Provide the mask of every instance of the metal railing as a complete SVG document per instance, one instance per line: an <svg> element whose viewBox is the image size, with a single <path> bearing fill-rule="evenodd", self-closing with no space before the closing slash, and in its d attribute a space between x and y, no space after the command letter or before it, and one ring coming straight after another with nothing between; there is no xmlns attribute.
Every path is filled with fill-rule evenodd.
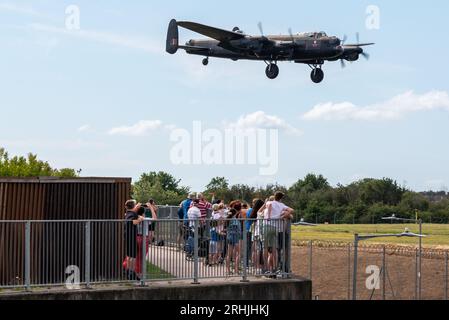
<svg viewBox="0 0 449 320"><path fill-rule="evenodd" d="M147 219L136 227L130 221L120 220L32 221L0 221L0 290L20 288L30 290L35 287L52 287L65 286L69 288L89 287L96 284L137 283L143 286L155 281L178 280L192 280L192 283L199 283L201 279L239 277L245 282L251 277L289 277L291 273L291 223L286 220L272 220L214 219L194 220L162 219L154 221Z"/></svg>

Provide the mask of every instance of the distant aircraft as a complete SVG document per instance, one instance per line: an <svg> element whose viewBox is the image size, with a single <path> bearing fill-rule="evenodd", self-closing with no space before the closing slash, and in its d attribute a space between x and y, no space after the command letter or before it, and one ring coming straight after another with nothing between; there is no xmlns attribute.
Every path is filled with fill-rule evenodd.
<svg viewBox="0 0 449 320"><path fill-rule="evenodd" d="M357 61L360 55L369 60L369 55L361 48L365 46L374 45L374 43L359 43L359 37L357 33L357 44L345 44L347 37L345 36L342 40L334 36L327 36L325 32L317 32L301 33L294 35L289 29L289 35L269 36L264 36L261 22L258 26L262 36L253 36L247 35L237 27L230 31L208 26L193 22L177 21L173 19L169 24L167 36L166 51L171 54L175 54L178 49L183 49L189 54L204 56L203 65L207 66L209 62L209 57L223 58L235 61L242 59L264 61L266 65L266 76L270 79L275 79L279 74L279 68L276 64L280 61L292 61L309 65L312 70L311 78L314 83L321 83L325 77L322 67L325 61L335 61L340 60L342 67L345 67L345 60L350 62ZM179 45L179 32L178 27L182 27L209 37L215 40L190 40L184 45Z"/></svg>

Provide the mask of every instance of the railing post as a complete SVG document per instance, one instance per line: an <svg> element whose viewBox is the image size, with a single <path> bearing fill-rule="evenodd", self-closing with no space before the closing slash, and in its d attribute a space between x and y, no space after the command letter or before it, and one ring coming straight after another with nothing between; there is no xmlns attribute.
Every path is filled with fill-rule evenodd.
<svg viewBox="0 0 449 320"><path fill-rule="evenodd" d="M292 243L291 238L291 220L287 220L287 223L285 235L286 239L285 238L286 245L285 243L286 255L286 267L287 277L290 278L292 273L291 266Z"/></svg>
<svg viewBox="0 0 449 320"><path fill-rule="evenodd" d="M27 291L30 291L31 287L30 270L30 262L31 256L30 252L31 248L31 242L30 244L31 238L31 223L30 221L26 221L25 226L25 287Z"/></svg>
<svg viewBox="0 0 449 320"><path fill-rule="evenodd" d="M247 248L248 242L247 235L246 222L247 221L243 220L243 249L242 247L243 253L243 274L241 282L248 282L247 278L248 256Z"/></svg>
<svg viewBox="0 0 449 320"><path fill-rule="evenodd" d="M194 280L192 284L199 284L199 255L198 250L199 250L198 246L199 238L199 220L195 218L194 223Z"/></svg>
<svg viewBox="0 0 449 320"><path fill-rule="evenodd" d="M91 255L91 222L87 221L85 225L85 277L86 287L90 289L90 280L91 282L90 275L90 267L91 263L90 259Z"/></svg>
<svg viewBox="0 0 449 320"><path fill-rule="evenodd" d="M149 229L149 221L145 219L142 224L142 234L141 239L142 237L141 252L141 269L140 286L142 287L146 286L146 282L147 268L146 263L147 265L146 256L146 248L147 240Z"/></svg>

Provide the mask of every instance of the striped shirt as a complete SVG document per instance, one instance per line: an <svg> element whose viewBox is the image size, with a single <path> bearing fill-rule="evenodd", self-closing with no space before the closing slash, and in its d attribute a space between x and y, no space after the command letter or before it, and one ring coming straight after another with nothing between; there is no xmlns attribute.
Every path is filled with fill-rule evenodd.
<svg viewBox="0 0 449 320"><path fill-rule="evenodd" d="M210 203L205 200L200 200L197 206L200 210L201 214L201 220L205 220L207 216L208 210L212 208L212 207L211 203ZM193 200L192 203L190 207L194 206L193 205Z"/></svg>

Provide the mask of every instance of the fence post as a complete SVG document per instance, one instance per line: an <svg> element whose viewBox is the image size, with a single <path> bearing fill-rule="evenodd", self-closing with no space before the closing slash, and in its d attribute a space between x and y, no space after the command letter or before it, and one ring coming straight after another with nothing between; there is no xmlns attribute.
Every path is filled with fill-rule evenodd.
<svg viewBox="0 0 449 320"><path fill-rule="evenodd" d="M449 255L447 251L445 254L445 300L448 300L448 293L449 287L448 289L449 271Z"/></svg>
<svg viewBox="0 0 449 320"><path fill-rule="evenodd" d="M385 300L386 300L386 274L387 270L386 269L386 248L384 244L383 248L382 265L382 299Z"/></svg>
<svg viewBox="0 0 449 320"><path fill-rule="evenodd" d="M358 234L355 234L354 247L354 256L353 275L353 284L352 282L353 287L352 294L352 298L353 300L357 300L357 279L358 255L358 240L359 242Z"/></svg>
<svg viewBox="0 0 449 320"><path fill-rule="evenodd" d="M31 237L31 223L30 221L26 221L25 226L25 286L27 291L30 291L31 286L30 271L30 260L31 256L30 253L31 243L30 245Z"/></svg>
<svg viewBox="0 0 449 320"><path fill-rule="evenodd" d="M199 279L199 256L198 252L199 248L198 249L199 235L199 220L195 218L194 223L194 280L192 284L199 284L198 277Z"/></svg>
<svg viewBox="0 0 449 320"><path fill-rule="evenodd" d="M415 300L418 300L418 271L419 273L418 266L418 252L416 249L415 254Z"/></svg>
<svg viewBox="0 0 449 320"><path fill-rule="evenodd" d="M248 260L247 262L248 256L247 248L248 242L247 235L246 222L247 221L243 220L244 224L243 225L243 249L242 247L243 253L243 276L241 282L249 282L247 279L247 274Z"/></svg>
<svg viewBox="0 0 449 320"><path fill-rule="evenodd" d="M348 277L347 281L348 289L348 300L351 300L351 245L349 242L348 247Z"/></svg>
<svg viewBox="0 0 449 320"><path fill-rule="evenodd" d="M312 280L312 279L313 273L312 275L313 269L313 261L312 263L313 255L313 240L310 240L309 243L309 279Z"/></svg>
<svg viewBox="0 0 449 320"><path fill-rule="evenodd" d="M146 286L146 278L147 270L146 262L147 264L146 257L146 246L149 229L149 221L145 219L142 224L142 234L141 255L141 271L140 284L141 288Z"/></svg>
<svg viewBox="0 0 449 320"><path fill-rule="evenodd" d="M90 262L91 253L90 255L91 246L90 242L91 238L91 222L87 220L85 227L85 280L87 288L90 288L90 269L91 261Z"/></svg>

